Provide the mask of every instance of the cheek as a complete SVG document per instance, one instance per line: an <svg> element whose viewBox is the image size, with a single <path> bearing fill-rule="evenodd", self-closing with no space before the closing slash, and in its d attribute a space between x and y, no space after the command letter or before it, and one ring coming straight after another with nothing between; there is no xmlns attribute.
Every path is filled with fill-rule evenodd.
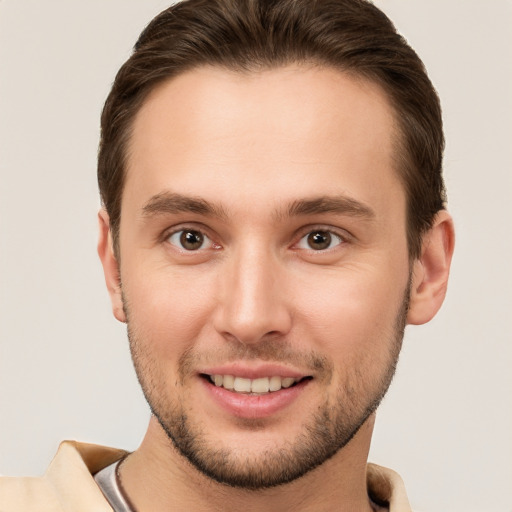
<svg viewBox="0 0 512 512"><path fill-rule="evenodd" d="M407 278L403 270L398 274L394 273L394 279L384 274L380 276L365 269L328 273L320 279L316 276L315 283L303 284L308 293L295 292L296 297L302 296L301 304L298 308L303 319L305 328L311 330L310 336L315 340L321 350L331 354L333 358L345 360L357 354L373 353L378 360L378 353L387 354L390 342L394 341L398 314L401 310L407 285ZM403 286L396 285L403 280Z"/></svg>
<svg viewBox="0 0 512 512"><path fill-rule="evenodd" d="M132 327L140 332L146 343L151 344L151 349L165 359L170 358L172 354L183 351L193 344L206 324L215 300L211 280L201 273L190 269L175 269L145 270L135 264L131 269L126 268L126 275L131 277L123 283L123 292L129 308L129 321Z"/></svg>
<svg viewBox="0 0 512 512"><path fill-rule="evenodd" d="M367 400L376 399L386 390L392 376L401 345L401 335L397 328L397 318L401 312L408 279L404 279L403 290L396 285L374 286L379 281L360 279L346 279L338 281L331 279L324 284L323 292L311 294L303 309L307 314L302 323L303 329L301 338L312 340L316 344L315 349L329 357L333 365L334 371L331 386L332 393L327 395L330 406L335 409L343 402L345 409L362 412L368 404Z"/></svg>

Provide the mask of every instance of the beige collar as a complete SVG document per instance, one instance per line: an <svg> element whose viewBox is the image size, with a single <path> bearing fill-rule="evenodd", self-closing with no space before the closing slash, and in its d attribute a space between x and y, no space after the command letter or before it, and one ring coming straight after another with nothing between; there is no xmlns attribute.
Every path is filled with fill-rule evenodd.
<svg viewBox="0 0 512 512"><path fill-rule="evenodd" d="M122 450L95 445L70 441L64 441L60 446L56 455L43 478L46 485L50 487L58 501L61 510L77 512L113 512L91 475L118 460L128 452ZM370 463L367 466L367 479L369 492L373 499L380 502L389 503L389 512L411 512L411 508L407 497L402 479L397 473L389 469Z"/></svg>

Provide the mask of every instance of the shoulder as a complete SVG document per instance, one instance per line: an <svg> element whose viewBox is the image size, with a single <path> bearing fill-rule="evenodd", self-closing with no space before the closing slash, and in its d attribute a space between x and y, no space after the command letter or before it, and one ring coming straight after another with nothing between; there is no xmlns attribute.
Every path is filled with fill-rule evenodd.
<svg viewBox="0 0 512 512"><path fill-rule="evenodd" d="M84 512L94 510L98 512L111 512L111 509L94 481L93 474L122 457L126 452L122 450L71 441L62 442L57 453L43 477L0 477L0 512L62 512L72 510L76 512Z"/></svg>
<svg viewBox="0 0 512 512"><path fill-rule="evenodd" d="M43 478L29 477L0 477L0 500L2 512L15 512L35 511L37 506L38 512L59 512L63 510L59 504L58 498L51 488Z"/></svg>

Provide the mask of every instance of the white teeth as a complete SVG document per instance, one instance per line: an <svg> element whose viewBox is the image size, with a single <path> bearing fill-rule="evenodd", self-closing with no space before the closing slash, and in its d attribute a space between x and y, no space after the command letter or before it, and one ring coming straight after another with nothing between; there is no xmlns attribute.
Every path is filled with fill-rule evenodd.
<svg viewBox="0 0 512 512"><path fill-rule="evenodd" d="M261 378L255 379L252 381L251 390L253 393L267 393L269 390L269 378L265 377L266 378Z"/></svg>
<svg viewBox="0 0 512 512"><path fill-rule="evenodd" d="M235 377L231 375L210 375L209 378L215 385L235 392L244 393L265 394L265 393L278 391L283 388L288 388L301 379L289 377L283 378L279 376L265 377L255 379L251 379L239 377Z"/></svg>
<svg viewBox="0 0 512 512"><path fill-rule="evenodd" d="M223 386L225 389L232 390L234 389L234 377L230 375L227 375L223 376Z"/></svg>
<svg viewBox="0 0 512 512"><path fill-rule="evenodd" d="M251 392L251 380L246 378L236 377L234 380L234 390L238 392Z"/></svg>
<svg viewBox="0 0 512 512"><path fill-rule="evenodd" d="M272 391L278 391L280 388L281 390L281 383L282 379L279 377L274 376L269 379L269 390Z"/></svg>
<svg viewBox="0 0 512 512"><path fill-rule="evenodd" d="M293 378L283 378L281 384L283 388L289 388L295 381L295 379Z"/></svg>

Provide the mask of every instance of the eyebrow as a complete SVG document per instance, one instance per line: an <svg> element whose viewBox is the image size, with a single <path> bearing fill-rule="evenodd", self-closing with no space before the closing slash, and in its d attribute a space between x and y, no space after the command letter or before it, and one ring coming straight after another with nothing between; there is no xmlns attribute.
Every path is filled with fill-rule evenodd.
<svg viewBox="0 0 512 512"><path fill-rule="evenodd" d="M222 207L213 204L203 199L169 192L165 192L155 195L148 200L142 209L143 215L147 217L163 214L190 213L194 213L207 216L211 216L225 219L227 216Z"/></svg>
<svg viewBox="0 0 512 512"><path fill-rule="evenodd" d="M370 207L359 201L346 196L323 196L315 198L293 201L290 205L287 212L289 217L297 216L330 213L353 216L370 220L376 217L375 213Z"/></svg>
<svg viewBox="0 0 512 512"><path fill-rule="evenodd" d="M353 216L370 220L375 218L375 212L368 206L352 198L345 196L321 196L316 198L296 200L290 203L285 214L277 210L274 214L276 220L281 219L286 216L292 217L330 213ZM164 214L191 213L219 218L225 220L228 216L225 210L220 206L200 198L169 192L164 192L152 196L142 208L143 216L148 217Z"/></svg>

